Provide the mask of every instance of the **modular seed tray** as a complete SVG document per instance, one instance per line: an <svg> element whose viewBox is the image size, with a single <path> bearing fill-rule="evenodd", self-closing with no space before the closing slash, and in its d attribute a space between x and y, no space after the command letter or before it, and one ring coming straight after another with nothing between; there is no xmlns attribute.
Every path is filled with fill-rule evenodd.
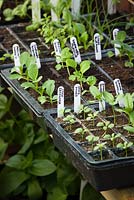
<svg viewBox="0 0 134 200"><path fill-rule="evenodd" d="M73 135L70 131L66 131L64 127L61 123L57 121L57 115L56 110L52 109L53 110L50 110L46 113L44 115L47 126L52 131L53 137L54 142L57 147L64 155L70 159L72 163L83 176L96 190L101 191L107 190L115 188L121 188L133 185L134 183L134 176L133 172L134 168L134 147L132 147L132 155L127 157L118 156L116 153L117 153L116 148L112 149L108 147L104 150L103 154L105 158L103 160L99 160L95 159L99 156L99 153L95 151L94 152L86 150L83 146L84 142L79 142L74 140L72 136ZM90 105L91 109L92 108L96 107L96 105ZM89 143L87 146L91 146ZM107 154L109 155L107 159ZM96 132L97 135L97 129L95 132ZM123 139L125 139L123 135Z"/></svg>

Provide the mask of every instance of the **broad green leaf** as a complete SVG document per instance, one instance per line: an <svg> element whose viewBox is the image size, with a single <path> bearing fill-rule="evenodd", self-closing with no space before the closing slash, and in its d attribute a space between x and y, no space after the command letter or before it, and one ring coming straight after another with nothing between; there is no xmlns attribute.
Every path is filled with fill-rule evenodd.
<svg viewBox="0 0 134 200"><path fill-rule="evenodd" d="M104 124L103 122L98 122L97 125L97 127L101 127L105 125Z"/></svg>
<svg viewBox="0 0 134 200"><path fill-rule="evenodd" d="M49 97L51 97L53 94L55 87L55 81L53 80L48 79L47 82L46 80L42 87L46 89L46 92Z"/></svg>
<svg viewBox="0 0 134 200"><path fill-rule="evenodd" d="M55 66L56 70L60 71L58 70L62 69L62 65L61 64L58 64Z"/></svg>
<svg viewBox="0 0 134 200"><path fill-rule="evenodd" d="M25 169L26 167L27 169L27 160L25 156L21 155L15 155L8 159L7 163L6 161L6 166L21 170Z"/></svg>
<svg viewBox="0 0 134 200"><path fill-rule="evenodd" d="M49 160L45 159L44 160L40 160L36 159L38 160L34 160L32 163L31 169L30 167L29 170L28 170L30 174L37 176L44 176L48 175L52 173L56 170L56 165L55 167L54 163Z"/></svg>
<svg viewBox="0 0 134 200"><path fill-rule="evenodd" d="M75 68L77 67L77 63L72 59L67 59L66 61L66 65L70 67Z"/></svg>
<svg viewBox="0 0 134 200"><path fill-rule="evenodd" d="M20 154L24 154L30 147L32 144L34 140L34 134L32 130L34 129L32 129L27 135L26 139L23 146L21 148L18 153Z"/></svg>
<svg viewBox="0 0 134 200"><path fill-rule="evenodd" d="M48 195L47 200L66 200L68 195L66 195L68 194L64 192L63 189L57 186L56 188L55 186L51 193L48 193Z"/></svg>
<svg viewBox="0 0 134 200"><path fill-rule="evenodd" d="M29 53L25 51L26 52L21 53L20 57L20 61L23 67L25 64L26 68L28 63L29 63L30 58L30 54Z"/></svg>
<svg viewBox="0 0 134 200"><path fill-rule="evenodd" d="M81 36L81 39L83 43L87 42L88 40L88 33L87 32L83 32Z"/></svg>
<svg viewBox="0 0 134 200"><path fill-rule="evenodd" d="M134 127L132 126L127 125L123 127L124 129L131 133L134 133Z"/></svg>
<svg viewBox="0 0 134 200"><path fill-rule="evenodd" d="M47 101L47 100L46 96L39 96L38 99L38 101L42 104L46 103Z"/></svg>
<svg viewBox="0 0 134 200"><path fill-rule="evenodd" d="M133 111L134 105L133 106L134 101L131 94L130 93L126 93L123 99L124 101L125 110L127 110L129 112Z"/></svg>
<svg viewBox="0 0 134 200"><path fill-rule="evenodd" d="M94 98L100 99L101 98L101 94L98 88L97 87L92 85L91 87L90 85L90 91Z"/></svg>
<svg viewBox="0 0 134 200"><path fill-rule="evenodd" d="M83 129L82 128L78 128L73 132L78 133L82 133Z"/></svg>
<svg viewBox="0 0 134 200"><path fill-rule="evenodd" d="M12 9L8 8L6 8L3 12L3 14L5 18L6 21L11 21L14 17L12 13Z"/></svg>
<svg viewBox="0 0 134 200"><path fill-rule="evenodd" d="M70 75L69 78L69 80L74 81L76 80L76 76L74 75Z"/></svg>
<svg viewBox="0 0 134 200"><path fill-rule="evenodd" d="M1 137L0 140L0 160L2 160L4 156L8 146L8 143L4 142L4 141Z"/></svg>
<svg viewBox="0 0 134 200"><path fill-rule="evenodd" d="M0 198L4 198L16 189L25 181L28 179L29 179L30 176L24 172L20 171L15 171L17 170L13 171L15 170L9 171L3 170L3 171L0 175Z"/></svg>
<svg viewBox="0 0 134 200"><path fill-rule="evenodd" d="M130 112L132 113L129 113L130 122L131 122L134 127L134 111Z"/></svg>
<svg viewBox="0 0 134 200"><path fill-rule="evenodd" d="M104 91L103 94L105 101L111 105L113 105L117 102L114 101L114 96L110 93L106 91Z"/></svg>
<svg viewBox="0 0 134 200"><path fill-rule="evenodd" d="M116 40L118 40L122 42L125 40L126 36L126 32L124 31L119 31L116 37Z"/></svg>
<svg viewBox="0 0 134 200"><path fill-rule="evenodd" d="M28 183L28 196L30 200L34 200L41 199L42 195L42 190L40 186L39 181L36 179L30 179Z"/></svg>
<svg viewBox="0 0 134 200"><path fill-rule="evenodd" d="M9 78L13 80L16 79L20 80L22 77L23 79L22 75L18 74L10 74L10 77Z"/></svg>
<svg viewBox="0 0 134 200"><path fill-rule="evenodd" d="M28 70L27 68L28 72L28 74L29 78L30 78L34 81L36 81L38 76L38 69L36 64L30 64L32 65L28 66Z"/></svg>
<svg viewBox="0 0 134 200"><path fill-rule="evenodd" d="M94 85L95 85L95 84L97 80L95 76L89 76L86 81L88 85L91 85L89 86Z"/></svg>
<svg viewBox="0 0 134 200"><path fill-rule="evenodd" d="M91 62L87 60L83 61L80 63L80 70L83 75L90 67L91 63Z"/></svg>
<svg viewBox="0 0 134 200"><path fill-rule="evenodd" d="M31 88L35 89L35 85L33 83L29 82L25 82L20 85L25 89Z"/></svg>
<svg viewBox="0 0 134 200"><path fill-rule="evenodd" d="M114 56L115 55L113 51L108 51L107 54L109 58L110 56L110 58Z"/></svg>

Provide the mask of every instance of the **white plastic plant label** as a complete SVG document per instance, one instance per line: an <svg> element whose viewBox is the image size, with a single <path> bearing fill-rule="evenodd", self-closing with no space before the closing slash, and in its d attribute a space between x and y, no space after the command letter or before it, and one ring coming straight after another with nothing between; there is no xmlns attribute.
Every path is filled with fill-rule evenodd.
<svg viewBox="0 0 134 200"><path fill-rule="evenodd" d="M81 0L77 0L76 2L76 0L72 0L71 7L71 11L73 16L77 16L76 17L80 15L80 12Z"/></svg>
<svg viewBox="0 0 134 200"><path fill-rule="evenodd" d="M32 21L35 22L39 22L41 19L41 13L40 4L40 0L32 0Z"/></svg>
<svg viewBox="0 0 134 200"><path fill-rule="evenodd" d="M74 111L75 113L79 113L81 104L81 89L80 84L75 84L74 87Z"/></svg>
<svg viewBox="0 0 134 200"><path fill-rule="evenodd" d="M59 87L58 88L58 93L57 106L57 117L63 117L64 115L64 88L65 87L61 86Z"/></svg>
<svg viewBox="0 0 134 200"><path fill-rule="evenodd" d="M71 37L70 39L71 47L75 61L79 64L81 63L81 57L80 52L78 46L77 39L75 37Z"/></svg>
<svg viewBox="0 0 134 200"><path fill-rule="evenodd" d="M37 44L34 42L33 41L30 45L31 53L33 57L35 57L38 69L42 68L41 67L41 65L38 51Z"/></svg>
<svg viewBox="0 0 134 200"><path fill-rule="evenodd" d="M20 63L20 48L18 44L14 44L12 48L13 50L14 64L16 68L16 69L18 72L19 73L20 72L19 68L21 64ZM17 69L18 67L18 71Z"/></svg>
<svg viewBox="0 0 134 200"><path fill-rule="evenodd" d="M61 48L60 43L58 39L55 39L53 42L54 49L56 57L56 62L59 63L60 63L60 59L59 58L61 55Z"/></svg>
<svg viewBox="0 0 134 200"><path fill-rule="evenodd" d="M114 84L116 95L118 95L123 94L123 90L120 79L118 79L118 78L114 80ZM123 99L119 99L121 100L118 102L120 107L124 107L124 104Z"/></svg>
<svg viewBox="0 0 134 200"><path fill-rule="evenodd" d="M120 45L118 44L114 44L115 54L115 56L118 56L120 54L119 47L120 49ZM118 27L117 29L116 27L113 31L113 40L115 40L117 35L119 31Z"/></svg>
<svg viewBox="0 0 134 200"><path fill-rule="evenodd" d="M94 44L95 52L95 56L96 60L101 60L102 59L101 46L100 36L99 33L95 33L94 36Z"/></svg>
<svg viewBox="0 0 134 200"><path fill-rule="evenodd" d="M58 17L54 11L55 10L51 9L51 20L54 21L58 21ZM50 4L51 3L53 7L56 7L58 2L58 0L50 0Z"/></svg>
<svg viewBox="0 0 134 200"><path fill-rule="evenodd" d="M116 13L116 3L113 3L113 0L108 0L107 3L107 8L108 14L110 14L111 15Z"/></svg>
<svg viewBox="0 0 134 200"><path fill-rule="evenodd" d="M104 100L100 100L99 103L99 110L100 112L106 109L106 104ZM105 82L104 81L100 81L98 85L99 89L100 92L104 92L105 90Z"/></svg>

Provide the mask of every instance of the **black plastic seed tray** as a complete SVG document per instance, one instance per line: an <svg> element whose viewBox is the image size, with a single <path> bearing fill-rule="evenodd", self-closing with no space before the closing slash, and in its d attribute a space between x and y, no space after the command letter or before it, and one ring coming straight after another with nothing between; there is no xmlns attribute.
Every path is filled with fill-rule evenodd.
<svg viewBox="0 0 134 200"><path fill-rule="evenodd" d="M116 153L110 152L111 156L111 158L102 160L94 160L92 154L84 150L79 143L78 143L72 139L71 135L57 122L56 117L57 119L56 109L52 109L45 113L44 112L45 121L50 130L52 131L53 137L54 142L58 149L67 157L68 157L74 166L83 176L96 190L101 191L107 190L115 188L121 188L130 186L134 184L134 154L133 156L123 157L119 157L114 154ZM96 154L97 156L97 152L93 153L94 155ZM90 106L93 108L95 105ZM105 150L104 153L105 155Z"/></svg>

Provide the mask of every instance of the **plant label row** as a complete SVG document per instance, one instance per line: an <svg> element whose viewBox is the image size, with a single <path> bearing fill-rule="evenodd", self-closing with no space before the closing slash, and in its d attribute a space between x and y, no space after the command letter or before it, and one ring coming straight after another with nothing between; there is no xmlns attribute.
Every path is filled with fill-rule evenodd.
<svg viewBox="0 0 134 200"><path fill-rule="evenodd" d="M120 52L118 48L120 48L120 45L118 44L114 44L115 54L115 56L117 56L121 53ZM116 27L113 31L113 40L116 40L116 37L119 31L118 27L117 29Z"/></svg>
<svg viewBox="0 0 134 200"><path fill-rule="evenodd" d="M99 110L100 112L106 109L106 104L104 100L100 100L99 103ZM105 91L105 82L104 81L100 81L98 85L99 86L99 90L101 93Z"/></svg>
<svg viewBox="0 0 134 200"><path fill-rule="evenodd" d="M55 39L53 43L55 53L56 57L56 62L59 63L60 63L60 59L59 58L61 55L61 48L60 43L58 39Z"/></svg>
<svg viewBox="0 0 134 200"><path fill-rule="evenodd" d="M63 117L64 115L64 88L65 87L61 86L59 87L58 88L58 93L57 106L57 117Z"/></svg>
<svg viewBox="0 0 134 200"><path fill-rule="evenodd" d="M14 64L18 73L20 72L19 68L21 64L20 63L20 48L18 44L14 44L13 47L13 54L14 60Z"/></svg>
<svg viewBox="0 0 134 200"><path fill-rule="evenodd" d="M95 33L94 36L94 42L95 52L95 56L96 60L101 60L102 59L101 46L100 36L99 33Z"/></svg>
<svg viewBox="0 0 134 200"><path fill-rule="evenodd" d="M81 89L80 84L75 84L74 87L74 111L75 113L79 113L81 104Z"/></svg>
<svg viewBox="0 0 134 200"><path fill-rule="evenodd" d="M79 64L81 63L81 57L80 52L78 46L77 39L75 37L71 37L70 39L71 47L75 61Z"/></svg>
<svg viewBox="0 0 134 200"><path fill-rule="evenodd" d="M120 79L118 79L118 78L114 80L114 84L116 95L118 95L123 94L123 90ZM124 107L124 103L122 99L120 99L119 102L118 102L120 107Z"/></svg>
<svg viewBox="0 0 134 200"><path fill-rule="evenodd" d="M30 45L31 53L34 58L35 56L37 66L39 70L41 67L41 65L38 51L37 44L34 42L33 41Z"/></svg>

